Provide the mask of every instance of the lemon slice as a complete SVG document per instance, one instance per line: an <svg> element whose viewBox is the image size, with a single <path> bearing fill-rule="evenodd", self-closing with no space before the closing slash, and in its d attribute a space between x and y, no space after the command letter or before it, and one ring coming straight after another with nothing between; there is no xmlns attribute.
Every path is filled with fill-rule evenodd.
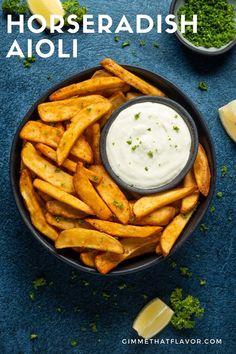
<svg viewBox="0 0 236 354"><path fill-rule="evenodd" d="M64 16L64 10L62 4L60 0L27 0L28 5L30 10L32 14L35 14L40 15L44 17L47 25L47 28L50 28L50 15L57 15ZM57 24L59 20L54 20L55 24Z"/></svg>
<svg viewBox="0 0 236 354"><path fill-rule="evenodd" d="M220 108L219 111L220 120L221 120L223 126L230 137L236 142L236 100L229 102L228 104Z"/></svg>
<svg viewBox="0 0 236 354"><path fill-rule="evenodd" d="M170 321L174 313L174 311L166 305L163 301L158 298L155 298L146 305L140 312L134 321L133 325L133 329L136 330L141 337L148 339L154 336L159 333L162 329L166 327Z"/></svg>

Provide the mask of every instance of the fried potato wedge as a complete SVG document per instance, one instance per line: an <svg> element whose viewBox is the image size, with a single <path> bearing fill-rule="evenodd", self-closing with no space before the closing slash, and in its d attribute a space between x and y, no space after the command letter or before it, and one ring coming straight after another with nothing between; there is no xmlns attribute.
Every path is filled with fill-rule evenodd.
<svg viewBox="0 0 236 354"><path fill-rule="evenodd" d="M41 156L38 153L32 144L27 142L23 148L21 153L21 157L23 161L23 163L39 177L55 186L64 191L68 193L74 193L73 177L59 168L49 162Z"/></svg>
<svg viewBox="0 0 236 354"><path fill-rule="evenodd" d="M125 84L122 88L108 89L98 93L102 94L105 97L109 97L111 96L120 90L122 91L120 92L128 92L130 90L130 86L127 84ZM99 77L112 77L113 75L113 74L103 69L97 71L93 74L92 78Z"/></svg>
<svg viewBox="0 0 236 354"><path fill-rule="evenodd" d="M86 171L81 163L78 163L74 177L74 187L77 194L81 199L83 201L93 209L98 218L102 219L103 220L111 220L112 216L112 213L101 197L99 195L89 180Z"/></svg>
<svg viewBox="0 0 236 354"><path fill-rule="evenodd" d="M155 87L151 85L142 79L133 74L121 66L111 59L110 58L106 58L101 61L101 65L108 71L112 73L133 87L137 89L141 92L146 95L161 96L165 96L163 92Z"/></svg>
<svg viewBox="0 0 236 354"><path fill-rule="evenodd" d="M74 208L84 212L84 213L94 215L94 211L87 205L82 201L72 195L65 192L56 187L49 183L41 180L39 179L35 179L33 183L34 187L45 193L49 195L53 198L62 202Z"/></svg>
<svg viewBox="0 0 236 354"><path fill-rule="evenodd" d="M38 106L38 112L41 119L45 122L58 122L70 120L73 116L77 114L82 109L90 105L104 100L103 96L97 95L91 95L89 96L77 97L65 100L50 102L43 103Z"/></svg>
<svg viewBox="0 0 236 354"><path fill-rule="evenodd" d="M163 192L162 192L148 196L141 197L139 200L137 200L133 206L133 210L136 217L141 218L149 214L155 210L172 203L177 200L181 199L189 195L197 189L194 187L187 187L185 188L177 188Z"/></svg>
<svg viewBox="0 0 236 354"><path fill-rule="evenodd" d="M145 237L143 238L156 234L160 233L162 231L162 227L158 226L142 226L126 225L122 225L118 223L113 222L94 219L86 218L85 220L91 225L98 230L109 234L114 236L121 237Z"/></svg>
<svg viewBox="0 0 236 354"><path fill-rule="evenodd" d="M172 221L164 230L161 236L160 241L161 250L164 256L167 256L171 250L174 245L176 241L179 237L184 228L187 224L191 217L194 211L192 211L185 215L181 214L177 215ZM159 253L159 248L158 251Z"/></svg>
<svg viewBox="0 0 236 354"><path fill-rule="evenodd" d="M139 97L143 96L143 94L136 92L128 92L126 95L126 99L129 100Z"/></svg>
<svg viewBox="0 0 236 354"><path fill-rule="evenodd" d="M99 69L101 70L97 70L92 76L92 78L103 77L112 77L113 75L113 74L103 69Z"/></svg>
<svg viewBox="0 0 236 354"><path fill-rule="evenodd" d="M59 129L55 127L52 127L46 124L41 123L36 121L28 121L24 126L21 131L20 134L20 138L29 141L39 143L43 143L50 146L56 149L59 142L63 135L63 132Z"/></svg>
<svg viewBox="0 0 236 354"><path fill-rule="evenodd" d="M93 161L93 153L91 148L84 135L80 135L78 139L77 139L70 152L71 155L76 157L84 162L88 163L92 163Z"/></svg>
<svg viewBox="0 0 236 354"><path fill-rule="evenodd" d="M101 183L95 185L95 187L101 197L108 206L110 210L114 213L118 220L123 224L127 224L129 221L131 215L129 203L126 197L123 193L115 183L106 172L102 165L92 165L89 169L102 177Z"/></svg>
<svg viewBox="0 0 236 354"><path fill-rule="evenodd" d="M151 213L140 219L136 219L134 223L136 225L145 225L162 226L166 225L173 219L176 214L176 208L175 208L171 206L165 206Z"/></svg>
<svg viewBox="0 0 236 354"><path fill-rule="evenodd" d="M98 255L99 251L95 250L91 250L89 251L84 251L80 253L80 261L84 264L89 267L93 268L97 267L95 265L95 257Z"/></svg>
<svg viewBox="0 0 236 354"><path fill-rule="evenodd" d="M138 238L132 238L122 239L120 242L124 249L124 253L119 255L109 252L104 253L100 254L95 257L95 264L98 271L103 274L106 274L113 269L122 262L128 259L128 258L132 258L132 253L134 256L152 252L155 248L159 240L159 236L153 236L146 238L142 239Z"/></svg>
<svg viewBox="0 0 236 354"><path fill-rule="evenodd" d="M49 213L55 216L59 216L70 219L78 219L83 218L87 215L86 214L68 205L57 200L50 200L46 202L46 208Z"/></svg>
<svg viewBox="0 0 236 354"><path fill-rule="evenodd" d="M90 225L83 220L81 219L70 219L53 215L49 213L47 213L46 212L45 217L48 223L49 224L56 227L57 228L62 230L66 230L76 228L80 228L91 229Z"/></svg>
<svg viewBox="0 0 236 354"><path fill-rule="evenodd" d="M91 146L93 153L94 163L97 164L101 164L100 149L100 125L97 123L96 123L89 127L90 128L91 142Z"/></svg>
<svg viewBox="0 0 236 354"><path fill-rule="evenodd" d="M84 247L113 253L122 254L124 250L120 242L116 239L111 236L101 232L94 230L88 230L80 228L76 228L68 230L62 231L59 235L55 243L55 247L58 249L74 247Z"/></svg>
<svg viewBox="0 0 236 354"><path fill-rule="evenodd" d="M44 216L44 214L41 208L34 190L31 178L29 173L27 169L23 169L21 173L20 180L20 191L23 198L26 204L28 211L29 211L32 223L35 227L38 230L43 234L49 238L54 241L57 239L58 235L55 229L49 225L48 224Z"/></svg>
<svg viewBox="0 0 236 354"><path fill-rule="evenodd" d="M125 84L125 82L117 77L96 77L85 81L70 85L62 88L50 95L50 101L54 101L63 100L78 95L82 96L91 94L101 92L108 89L122 88Z"/></svg>
<svg viewBox="0 0 236 354"><path fill-rule="evenodd" d="M74 116L78 118L72 122L69 128L63 135L59 143L57 150L57 156L58 164L61 165L65 160L68 156L72 148L76 141L88 126L94 123L101 118L104 114L108 112L111 106L110 102L108 101L104 102L93 104L84 109L80 111L79 115Z"/></svg>
<svg viewBox="0 0 236 354"><path fill-rule="evenodd" d="M180 212L183 214L185 214L189 212L194 209L197 205L199 198L199 191L198 191L182 199L182 202ZM183 183L183 187L197 186L193 170L190 170L186 176L185 177Z"/></svg>
<svg viewBox="0 0 236 354"><path fill-rule="evenodd" d="M194 163L194 173L197 184L200 191L204 196L207 196L209 192L210 188L211 174L207 156L205 151L202 145L200 144L199 143L198 153L196 159Z"/></svg>
<svg viewBox="0 0 236 354"><path fill-rule="evenodd" d="M120 107L122 104L126 103L127 100L122 91L119 91L115 93L110 97L109 98L109 102L110 102L112 106L110 111L105 115L104 116L100 121L101 128L102 127L103 127L110 117L113 111Z"/></svg>

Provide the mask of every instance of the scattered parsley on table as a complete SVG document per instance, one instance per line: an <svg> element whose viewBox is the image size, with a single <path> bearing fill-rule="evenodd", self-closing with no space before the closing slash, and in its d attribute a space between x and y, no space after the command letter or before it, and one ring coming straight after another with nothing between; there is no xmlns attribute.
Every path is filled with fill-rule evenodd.
<svg viewBox="0 0 236 354"><path fill-rule="evenodd" d="M70 26L70 24L68 22L68 17L71 15L76 15L76 19L74 21L78 23L80 23L83 21L83 17L87 12L87 8L85 7L80 6L80 3L77 1L72 1L68 0L70 1L65 1L62 5L65 12L64 18L64 22L65 26Z"/></svg>
<svg viewBox="0 0 236 354"><path fill-rule="evenodd" d="M198 84L198 88L203 91L208 91L208 85L204 82L199 82Z"/></svg>

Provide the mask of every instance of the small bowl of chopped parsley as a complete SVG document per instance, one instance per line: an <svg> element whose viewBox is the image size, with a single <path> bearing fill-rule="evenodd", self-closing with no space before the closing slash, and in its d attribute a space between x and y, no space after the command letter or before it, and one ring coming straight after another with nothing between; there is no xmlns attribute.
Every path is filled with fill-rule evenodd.
<svg viewBox="0 0 236 354"><path fill-rule="evenodd" d="M211 56L222 54L231 49L236 43L236 0L173 0L170 9L170 14L174 14L178 27L176 34L177 38L187 47L191 50L200 54ZM186 26L185 33L181 33L180 27L181 15L185 15L185 21L193 21L193 15L197 15L197 33L193 33L193 26Z"/></svg>

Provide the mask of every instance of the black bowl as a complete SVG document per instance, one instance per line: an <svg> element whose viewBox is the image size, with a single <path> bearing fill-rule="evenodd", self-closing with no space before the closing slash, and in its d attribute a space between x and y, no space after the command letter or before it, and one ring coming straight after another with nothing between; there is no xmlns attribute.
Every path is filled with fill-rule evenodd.
<svg viewBox="0 0 236 354"><path fill-rule="evenodd" d="M27 210L19 190L20 166L20 155L22 146L22 142L19 136L20 131L28 120L35 120L39 119L37 108L39 104L48 100L50 94L62 87L85 80L91 77L95 71L101 69L101 67L94 67L71 77L53 87L40 98L32 107L23 119L15 135L12 145L10 159L10 177L12 189L16 204L21 216L28 228L37 240L50 252L60 259L71 265L79 270L85 271L91 274L99 274L97 271L82 264L78 258L78 254L73 251L68 249L60 251L56 250L52 242L41 234L32 224ZM210 190L208 197L202 199L199 206L173 248L170 253L170 257L179 249L197 227L205 214L212 198L215 189L216 177L216 162L213 142L206 124L198 110L189 98L176 86L166 79L156 74L138 67L124 65L124 67L140 77L161 89L168 97L177 102L184 107L194 120L198 130L199 140L206 151L208 157L212 176ZM114 270L109 273L109 275L123 275L145 269L162 261L164 257L153 254L149 254L138 258L127 261L120 265Z"/></svg>
<svg viewBox="0 0 236 354"><path fill-rule="evenodd" d="M223 54L233 48L236 43L236 38L225 45L219 48L211 47L212 48L198 47L196 46L183 36L183 35L178 29L175 33L177 37L180 41L183 44L189 49L195 52L196 53L207 56L215 56ZM169 13L175 15L175 21L177 24L177 14L180 7L181 6L185 3L185 0L172 0L172 2L170 8ZM236 8L234 0L229 0L229 3L235 6L235 10ZM235 20L236 22L236 18L235 16Z"/></svg>
<svg viewBox="0 0 236 354"><path fill-rule="evenodd" d="M196 126L192 118L184 108L175 101L169 99L165 97L149 96L143 96L131 100L124 104L116 110L113 113L104 127L101 134L100 144L100 148L102 161L107 171L112 178L124 189L128 191L135 192L143 195L156 193L159 192L176 187L182 180L192 167L197 155L198 147L198 134ZM154 102L162 104L169 107L173 109L182 117L186 124L189 130L191 137L191 143L189 159L184 167L176 177L171 181L161 186L155 188L147 189L143 189L132 186L125 182L118 176L115 173L111 167L107 156L106 143L107 135L111 126L121 111L131 106L141 102Z"/></svg>

